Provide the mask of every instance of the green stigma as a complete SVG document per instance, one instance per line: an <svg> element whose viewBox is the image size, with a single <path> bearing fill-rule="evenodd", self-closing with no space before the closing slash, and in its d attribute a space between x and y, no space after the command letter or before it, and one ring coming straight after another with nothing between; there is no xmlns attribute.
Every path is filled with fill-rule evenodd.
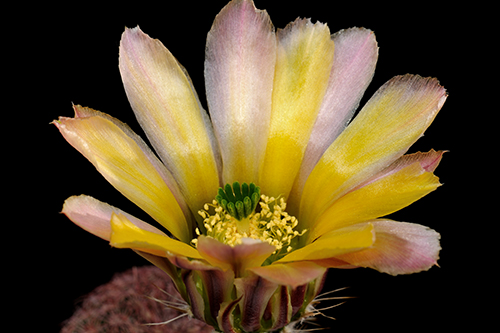
<svg viewBox="0 0 500 333"><path fill-rule="evenodd" d="M260 199L260 188L253 183L248 184L243 182L240 187L239 182L234 182L231 188L231 184L226 184L224 188L219 188L218 193L215 198L216 200L223 209L234 218L240 221L252 214L255 210Z"/></svg>

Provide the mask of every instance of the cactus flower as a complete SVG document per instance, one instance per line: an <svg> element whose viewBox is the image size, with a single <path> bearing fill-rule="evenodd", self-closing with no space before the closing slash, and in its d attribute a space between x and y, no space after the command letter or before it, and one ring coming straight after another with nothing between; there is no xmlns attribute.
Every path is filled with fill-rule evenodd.
<svg viewBox="0 0 500 333"><path fill-rule="evenodd" d="M161 230L119 209L85 195L71 197L65 201L62 212L73 222L116 247L132 249L166 272L187 304L186 310L191 316L207 323L219 332L260 332L281 331L311 314L311 303L320 291L327 268L367 267L393 275L424 271L436 264L440 248L438 233L422 225L389 220L383 217L408 205L437 188L441 184L433 173L441 159L443 151L405 154L431 123L446 99L445 89L434 79L411 75L396 76L381 87L350 121L372 77L379 52L373 32L362 28L343 29L332 36L327 25L300 18L276 32L266 11L257 10L251 0L232 0L216 17L207 39L205 63L205 77L208 114L203 108L186 71L160 41L151 38L138 28L126 29L120 42L119 67L126 93L135 114L156 154L127 125L102 112L75 104L75 118L61 117L54 123L67 141L85 156L116 189L147 213L162 226Z"/></svg>

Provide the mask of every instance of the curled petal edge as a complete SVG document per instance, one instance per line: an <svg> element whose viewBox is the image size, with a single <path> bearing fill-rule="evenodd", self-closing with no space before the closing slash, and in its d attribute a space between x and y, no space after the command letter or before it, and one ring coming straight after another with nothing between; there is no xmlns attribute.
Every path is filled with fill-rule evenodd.
<svg viewBox="0 0 500 333"><path fill-rule="evenodd" d="M378 220L370 222L374 225L376 235L376 241L372 247L355 252L337 256L336 258L355 266L372 268L391 275L408 274L425 271L436 265L439 258L439 252L441 248L439 243L440 235L435 231L427 227L417 224L387 220Z"/></svg>

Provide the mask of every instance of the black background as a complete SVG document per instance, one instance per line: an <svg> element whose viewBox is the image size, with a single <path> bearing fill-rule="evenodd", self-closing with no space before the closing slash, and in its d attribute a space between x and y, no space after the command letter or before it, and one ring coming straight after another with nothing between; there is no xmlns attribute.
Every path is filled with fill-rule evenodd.
<svg viewBox="0 0 500 333"><path fill-rule="evenodd" d="M9 86L16 94L4 96L15 104L4 112L10 121L5 121L4 133L16 133L6 141L7 148L14 150L5 182L9 183L10 175L17 180L4 204L6 211L16 211L15 219L6 218L13 231L6 230L5 270L16 296L8 301L21 331L58 332L61 322L70 317L79 298L110 279L116 273L147 262L129 250L113 249L104 241L80 229L59 213L64 200L71 195L86 194L118 207L146 221L148 217L110 186L90 163L68 144L50 122L60 116L73 116L71 103L80 104L108 113L122 120L144 137L126 98L118 69L118 45L124 28L138 26L151 37L160 39L188 71L205 108L203 69L205 39L214 18L227 1L185 2L138 2L81 2L55 6L47 5L16 9L17 24L30 28L25 30L4 29L4 36L11 46L4 51L11 60L5 66L5 70L14 74ZM379 46L379 59L374 78L361 104L392 76L408 73L437 77L448 91L449 97L442 110L424 136L408 151L448 150L436 172L444 185L418 202L391 216L395 220L425 224L442 234L440 266L423 273L395 277L365 269L330 271L325 291L350 286L338 296L357 296L353 300L327 313L338 320L325 322L333 330L359 331L378 328L388 332L405 331L409 329L446 329L474 318L479 325L489 316L483 311L485 294L481 291L494 268L478 261L488 253L486 241L495 219L482 217L480 213L488 209L488 191L484 189L488 175L484 166L493 161L475 149L492 145L482 124L490 118L486 111L492 107L479 106L476 101L495 96L476 91L488 83L478 76L485 74L479 67L489 63L480 55L490 53L490 47L481 39L489 29L479 23L475 29L470 19L478 17L476 10L428 2L401 2L396 6L372 2L368 4L310 0L306 2L272 1L256 0L256 8L267 9L276 28L281 28L299 16L328 23L332 33L343 28L361 26L374 30Z"/></svg>

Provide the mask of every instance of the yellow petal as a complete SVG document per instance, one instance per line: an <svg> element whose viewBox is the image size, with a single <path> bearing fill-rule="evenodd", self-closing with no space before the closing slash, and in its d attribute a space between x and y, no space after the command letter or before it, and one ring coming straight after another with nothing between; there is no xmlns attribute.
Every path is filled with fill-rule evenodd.
<svg viewBox="0 0 500 333"><path fill-rule="evenodd" d="M308 234L310 241L328 232L348 225L373 219L390 214L407 206L434 190L440 185L438 178L431 172L425 172L420 163L416 162L396 172L346 194L338 200L322 214Z"/></svg>
<svg viewBox="0 0 500 333"><path fill-rule="evenodd" d="M319 23L313 24L308 20L297 20L278 33L278 47L275 74L269 136L264 163L259 184L263 194L276 197L280 195L287 197L298 171L327 86L333 59L334 46L327 26Z"/></svg>
<svg viewBox="0 0 500 333"><path fill-rule="evenodd" d="M410 75L393 78L380 88L376 93L367 103L354 120L341 134L326 151L309 176L304 187L301 202L299 220L303 227L308 227L337 199L386 167L403 154L423 133L430 124L442 106L446 98L445 89L434 79Z"/></svg>
<svg viewBox="0 0 500 333"><path fill-rule="evenodd" d="M333 258L339 255L356 251L372 246L372 245L375 240L375 236L372 223L367 223L365 224L360 224L339 229L333 231L325 234L315 241L302 248L296 250L282 258L277 262L284 262L308 260L316 260Z"/></svg>
<svg viewBox="0 0 500 333"><path fill-rule="evenodd" d="M121 39L119 66L127 95L139 122L159 156L176 179L183 194L194 215L198 216L197 211L206 203L212 201L219 185L214 139L210 122L206 113L202 108L187 73L162 43L149 37L138 28L125 30Z"/></svg>
<svg viewBox="0 0 500 333"><path fill-rule="evenodd" d="M95 116L84 118L60 118L55 124L67 141L85 156L114 187L165 227L176 237L186 242L190 240L190 234L187 222L180 207L172 193L162 177L161 163L153 159L152 155L142 150L146 145L140 145L135 138L128 135L120 126L116 125L117 120L113 121L105 117Z"/></svg>
<svg viewBox="0 0 500 333"><path fill-rule="evenodd" d="M79 105L72 105L75 113L75 118L85 118L97 116L104 118L110 121L120 129L126 135L135 141L135 142L159 174L174 196L177 202L180 206L185 216L190 216L191 213L175 179L165 166L156 156L142 138L135 133L128 125L113 117L105 113L87 107L83 107Z"/></svg>
<svg viewBox="0 0 500 333"><path fill-rule="evenodd" d="M176 240L164 235L162 235L145 230L138 227L131 222L122 214L114 214L113 212L111 219L111 225L112 231L110 243L113 246L119 248L129 248L149 253L160 256L165 257L167 251L175 254L197 259L201 259L201 257L197 250L190 246L180 241Z"/></svg>

